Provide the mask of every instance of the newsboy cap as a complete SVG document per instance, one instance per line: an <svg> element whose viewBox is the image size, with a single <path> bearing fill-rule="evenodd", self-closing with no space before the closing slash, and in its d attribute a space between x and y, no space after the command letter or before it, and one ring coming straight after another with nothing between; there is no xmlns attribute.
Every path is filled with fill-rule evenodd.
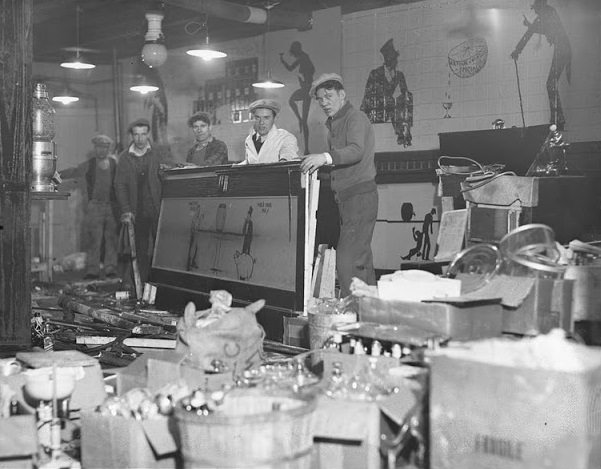
<svg viewBox="0 0 601 469"><path fill-rule="evenodd" d="M128 128L128 132L132 133L133 128L139 126L146 126L150 131L151 126L149 120L145 118L140 118L136 120L129 124Z"/></svg>
<svg viewBox="0 0 601 469"><path fill-rule="evenodd" d="M334 81L338 82L342 86L344 86L342 78L339 74L333 73L324 73L314 80L312 84L309 92L310 96L314 96L317 88L322 84L329 81Z"/></svg>
<svg viewBox="0 0 601 469"><path fill-rule="evenodd" d="M103 144L107 145L111 145L113 144L113 140L108 136L103 134L98 134L91 139L91 142L96 145L100 145Z"/></svg>
<svg viewBox="0 0 601 469"><path fill-rule="evenodd" d="M250 103L249 110L252 114L257 109L263 108L273 110L274 114L278 114L281 108L279 103L272 99L260 99Z"/></svg>

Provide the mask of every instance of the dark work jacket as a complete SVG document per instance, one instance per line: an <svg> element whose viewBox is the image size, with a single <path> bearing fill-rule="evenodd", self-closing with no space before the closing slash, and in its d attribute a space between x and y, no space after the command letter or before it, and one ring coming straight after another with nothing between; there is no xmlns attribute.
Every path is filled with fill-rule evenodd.
<svg viewBox="0 0 601 469"><path fill-rule="evenodd" d="M88 167L85 176L87 186L88 202L92 197L94 192L96 177L96 167L97 163L96 158L93 158L88 161ZM111 183L110 198L111 203L115 204L117 201L114 187L114 183L117 165L115 160L109 156L109 163Z"/></svg>
<svg viewBox="0 0 601 469"><path fill-rule="evenodd" d="M135 214L138 207L137 173L134 159L138 157L133 154L129 154L129 147L120 154L115 181L115 190L121 214L130 212ZM161 163L167 161L170 157L168 149L158 146L153 146L147 151L148 163L148 181L151 200L146 200L141 203L147 204L151 204L151 210L156 218L158 218L161 197L161 177L159 173Z"/></svg>
<svg viewBox="0 0 601 469"><path fill-rule="evenodd" d="M119 213L117 199L115 189L115 179L117 164L114 158L108 157L109 162L111 186L110 191L110 201L113 214L118 221L119 218ZM88 202L91 200L94 193L96 178L97 161L95 157L88 160L88 167L85 176L88 198Z"/></svg>

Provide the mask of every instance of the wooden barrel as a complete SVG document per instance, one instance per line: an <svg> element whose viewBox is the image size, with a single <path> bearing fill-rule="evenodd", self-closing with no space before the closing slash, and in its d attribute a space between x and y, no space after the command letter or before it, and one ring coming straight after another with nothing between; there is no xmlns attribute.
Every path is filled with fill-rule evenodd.
<svg viewBox="0 0 601 469"><path fill-rule="evenodd" d="M264 469L311 469L313 441L312 419L316 404L313 397L272 396L254 392L245 391L228 393L222 406L214 413L207 416L199 416L178 406L175 413L180 439L180 446L185 468L241 468Z"/></svg>
<svg viewBox="0 0 601 469"><path fill-rule="evenodd" d="M309 312L308 316L310 349L318 349L322 347L331 334L332 327L336 324L342 324L353 323L357 321L357 315L353 312L338 314L328 314L316 312Z"/></svg>

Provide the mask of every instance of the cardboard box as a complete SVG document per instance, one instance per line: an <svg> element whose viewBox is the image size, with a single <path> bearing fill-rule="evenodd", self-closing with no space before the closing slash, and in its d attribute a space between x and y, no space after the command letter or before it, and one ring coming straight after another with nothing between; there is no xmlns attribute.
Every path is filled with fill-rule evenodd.
<svg viewBox="0 0 601 469"><path fill-rule="evenodd" d="M401 425L410 411L416 405L416 395L407 387L376 402L365 402L331 398L324 396L319 396L314 423L314 433L317 467L327 467L331 469L380 469L380 441L382 413L397 425ZM323 349L320 354L323 361L324 378L323 383L324 387L332 369L332 364L336 362L342 363L344 373L352 374L369 365L369 356L348 354ZM377 357L377 370L387 376L389 368L399 367L399 360L388 357Z"/></svg>
<svg viewBox="0 0 601 469"><path fill-rule="evenodd" d="M182 381L186 383L191 389L200 388L210 391L221 389L225 385L233 385L233 377L232 372L217 374L210 374L206 373L201 369L193 367L183 362L184 354L174 353L161 357L147 358L147 388L154 392L167 385Z"/></svg>
<svg viewBox="0 0 601 469"><path fill-rule="evenodd" d="M36 422L34 415L17 415L6 418L0 418L0 467L9 469L26 468L33 468L33 455L37 453L38 447L38 438Z"/></svg>
<svg viewBox="0 0 601 469"><path fill-rule="evenodd" d="M478 302L464 306L438 302L433 303L401 301L386 301L378 298L362 297L359 303L359 321L371 322L383 324L402 324L448 336L456 340L463 341L489 337L501 336L502 331L503 315L500 303L494 303Z"/></svg>
<svg viewBox="0 0 601 469"><path fill-rule="evenodd" d="M139 421L122 417L110 417L91 412L83 412L81 416L81 456L82 467L89 469L107 469L138 468L142 469L169 468L177 468L177 446L171 432L170 428L174 428L174 422L163 416L144 421Z"/></svg>
<svg viewBox="0 0 601 469"><path fill-rule="evenodd" d="M529 352L522 353L514 366L480 361L483 353L465 348L460 356L441 350L431 357L430 453L431 469L598 469L601 465L601 351L577 344L570 344L556 356L550 352L549 361L577 361L583 365L575 371L555 370L532 365L541 361ZM499 349L496 359L506 355L507 349ZM519 344L532 339L518 341L504 341Z"/></svg>
<svg viewBox="0 0 601 469"><path fill-rule="evenodd" d="M535 335L541 333L547 333L554 328L571 329L573 281L569 280L536 279L532 288L519 307L515 308L503 306L503 332L527 335Z"/></svg>
<svg viewBox="0 0 601 469"><path fill-rule="evenodd" d="M284 316L283 319L284 328L283 343L287 345L305 348L309 349L309 338L308 317L305 316L289 317Z"/></svg>

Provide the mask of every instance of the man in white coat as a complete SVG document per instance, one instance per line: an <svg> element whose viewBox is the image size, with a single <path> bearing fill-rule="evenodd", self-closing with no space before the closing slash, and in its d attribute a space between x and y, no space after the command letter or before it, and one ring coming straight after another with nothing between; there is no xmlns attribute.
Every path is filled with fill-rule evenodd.
<svg viewBox="0 0 601 469"><path fill-rule="evenodd" d="M254 120L254 125L245 141L245 160L238 164L273 163L284 160L289 160L298 159L299 151L296 137L288 131L278 128L275 124L276 115L280 112L280 106L277 101L270 99L259 99L250 104L250 112Z"/></svg>

